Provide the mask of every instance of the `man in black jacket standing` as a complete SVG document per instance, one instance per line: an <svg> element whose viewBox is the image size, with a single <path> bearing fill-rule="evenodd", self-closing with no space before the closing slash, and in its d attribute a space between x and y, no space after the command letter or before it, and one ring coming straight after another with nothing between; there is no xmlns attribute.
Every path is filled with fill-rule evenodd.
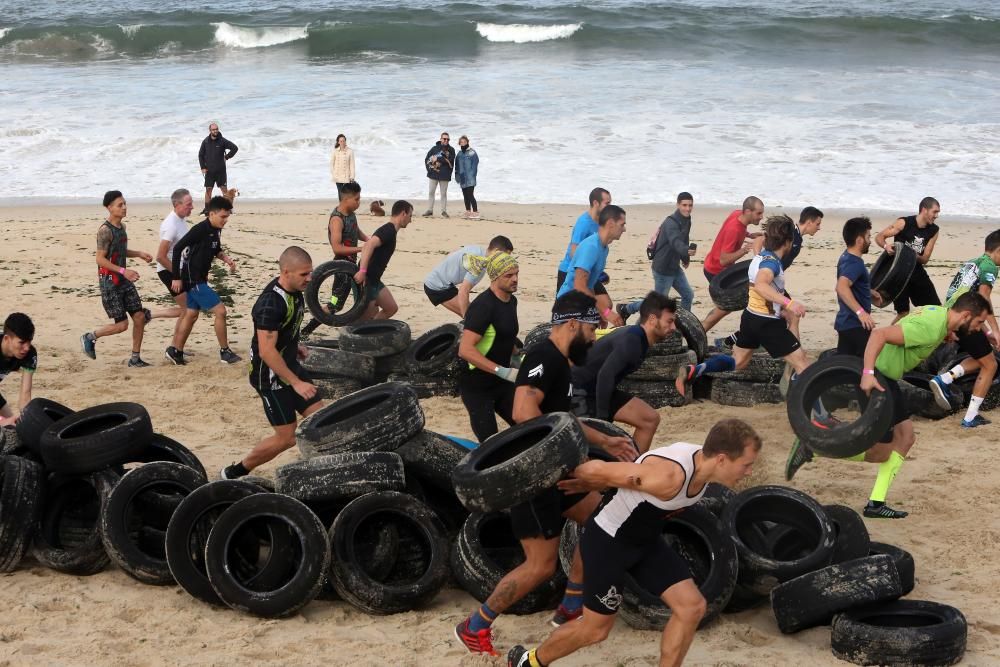
<svg viewBox="0 0 1000 667"><path fill-rule="evenodd" d="M425 163L426 171L429 182L428 209L424 212L423 217L429 217L433 215L435 191L440 186L440 196L442 208L442 217L448 218L447 207L447 194L448 186L451 180L455 162L455 151L450 145L450 137L448 133L442 133L440 140L428 151L425 157Z"/></svg>
<svg viewBox="0 0 1000 667"><path fill-rule="evenodd" d="M208 204L211 199L214 186L218 186L224 195L227 188L226 162L237 153L238 147L233 143L222 136L217 123L212 122L209 127L209 135L203 140L199 152L199 160L201 171L205 178L205 208L201 211L200 216L207 213Z"/></svg>

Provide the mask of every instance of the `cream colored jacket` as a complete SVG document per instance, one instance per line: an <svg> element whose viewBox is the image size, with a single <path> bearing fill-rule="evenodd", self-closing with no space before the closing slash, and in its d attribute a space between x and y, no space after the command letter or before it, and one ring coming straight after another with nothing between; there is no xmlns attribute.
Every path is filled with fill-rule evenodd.
<svg viewBox="0 0 1000 667"><path fill-rule="evenodd" d="M355 180L355 163L353 150L349 147L342 149L338 147L332 151L331 158L331 178L334 183L347 183Z"/></svg>

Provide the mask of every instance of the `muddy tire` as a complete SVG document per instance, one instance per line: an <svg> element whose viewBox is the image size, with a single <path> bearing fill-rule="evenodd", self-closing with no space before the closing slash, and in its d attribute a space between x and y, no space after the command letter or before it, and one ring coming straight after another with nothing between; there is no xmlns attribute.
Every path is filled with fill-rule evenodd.
<svg viewBox="0 0 1000 667"><path fill-rule="evenodd" d="M312 316L327 326L341 327L351 324L363 315L368 306L366 290L361 289L352 279L358 268L355 263L347 260L333 260L319 265L314 268L311 281L307 284L304 294L305 303ZM322 305L328 301L329 289L321 291L322 285L331 279L349 282L348 298L351 305L345 310L334 313L323 312Z"/></svg>
<svg viewBox="0 0 1000 667"><path fill-rule="evenodd" d="M833 654L840 659L859 665L951 665L960 662L965 652L968 630L966 619L957 608L933 602L914 600L899 600L892 602L846 611L836 616L832 622L831 645Z"/></svg>
<svg viewBox="0 0 1000 667"><path fill-rule="evenodd" d="M42 398L34 398L23 407L15 427L21 445L34 454L40 455L40 444L43 433L55 422L74 413L72 409L50 400Z"/></svg>
<svg viewBox="0 0 1000 667"><path fill-rule="evenodd" d="M112 490L119 480L119 476L109 469L89 475L72 477L53 475L48 477L38 529L35 535L32 554L39 563L51 569L69 574L84 576L95 574L105 569L110 562L101 539L101 522L102 510Z"/></svg>
<svg viewBox="0 0 1000 667"><path fill-rule="evenodd" d="M332 348L307 345L308 354L300 364L312 379L327 378L349 378L362 383L370 384L374 382L375 376L375 360L370 356Z"/></svg>
<svg viewBox="0 0 1000 667"><path fill-rule="evenodd" d="M883 303L882 307L888 307L905 289L918 262L916 254L912 249L901 242L894 242L894 254L883 253L877 258L870 271L870 281L871 289L882 295Z"/></svg>
<svg viewBox="0 0 1000 667"><path fill-rule="evenodd" d="M713 378L711 389L711 400L716 403L722 405L744 407L751 407L762 404L781 404L784 400L777 384L758 382L748 382Z"/></svg>
<svg viewBox="0 0 1000 667"><path fill-rule="evenodd" d="M732 312L740 311L747 307L749 292L749 279L748 272L751 260L744 260L723 268L712 280L709 285L709 293L713 304L721 310Z"/></svg>
<svg viewBox="0 0 1000 667"><path fill-rule="evenodd" d="M406 372L418 377L456 377L461 369L461 361L458 355L458 348L463 329L461 324L446 324L431 329L414 340L405 353Z"/></svg>
<svg viewBox="0 0 1000 667"><path fill-rule="evenodd" d="M352 453L321 456L284 465L277 468L275 475L275 492L291 496L307 504L315 502L324 503L350 500L367 493L391 490L402 490L405 485L403 461L399 455L393 452L357 452Z"/></svg>
<svg viewBox="0 0 1000 667"><path fill-rule="evenodd" d="M53 423L43 432L40 443L40 452L47 470L68 475L86 474L134 460L142 456L152 439L153 431L149 415L144 407L136 403L121 402L95 406L69 415Z"/></svg>
<svg viewBox="0 0 1000 667"><path fill-rule="evenodd" d="M0 460L0 473L3 477L0 481L0 572L10 572L16 568L29 548L37 527L44 496L45 481L42 466L36 462L16 456L2 456Z"/></svg>
<svg viewBox="0 0 1000 667"><path fill-rule="evenodd" d="M340 349L346 352L367 355L374 358L386 357L403 353L407 350L411 342L411 332L407 323L399 320L374 320L346 326L339 339L340 343Z"/></svg>

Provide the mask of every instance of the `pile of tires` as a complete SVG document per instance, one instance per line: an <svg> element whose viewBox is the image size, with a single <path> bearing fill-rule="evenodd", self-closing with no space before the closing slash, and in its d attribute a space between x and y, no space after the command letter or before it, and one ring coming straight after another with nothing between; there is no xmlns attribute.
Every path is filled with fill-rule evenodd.
<svg viewBox="0 0 1000 667"><path fill-rule="evenodd" d="M762 349L757 349L751 356L750 362L745 368L738 370L705 374L695 382L696 395L705 393L707 388L697 386L708 384L707 393L710 400L721 405L744 407L751 407L761 404L775 404L785 402L780 387L780 381L786 365L782 359L775 359ZM724 353L731 355L731 350Z"/></svg>
<svg viewBox="0 0 1000 667"><path fill-rule="evenodd" d="M619 385L621 389L643 400L656 409L664 407L680 407L688 401L676 391L674 384L678 368L685 365L698 363L704 359L707 353L707 337L699 320L689 311L678 307L675 318L676 330L666 339L655 345L651 346L642 365Z"/></svg>
<svg viewBox="0 0 1000 667"><path fill-rule="evenodd" d="M344 326L338 339L307 339L304 344L308 353L302 365L318 389L321 399L335 400L370 386L390 380L406 383L412 386L420 398L442 395L453 396L458 394L458 377L461 367L457 352L462 329L461 325L448 324L433 328L413 341L408 323L397 320L378 320Z"/></svg>

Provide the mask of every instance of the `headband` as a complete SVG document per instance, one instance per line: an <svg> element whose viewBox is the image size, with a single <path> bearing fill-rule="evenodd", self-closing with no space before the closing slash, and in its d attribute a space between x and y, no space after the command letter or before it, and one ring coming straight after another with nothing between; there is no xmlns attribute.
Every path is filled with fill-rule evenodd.
<svg viewBox="0 0 1000 667"><path fill-rule="evenodd" d="M596 306L591 306L582 312L578 311L557 312L553 310L551 321L553 325L558 325L569 321L574 320L587 324L592 324L596 325L600 323L600 316Z"/></svg>
<svg viewBox="0 0 1000 667"><path fill-rule="evenodd" d="M510 254L501 252L495 254L488 258L486 265L486 269L491 281L495 280L510 270L519 266L517 260Z"/></svg>

